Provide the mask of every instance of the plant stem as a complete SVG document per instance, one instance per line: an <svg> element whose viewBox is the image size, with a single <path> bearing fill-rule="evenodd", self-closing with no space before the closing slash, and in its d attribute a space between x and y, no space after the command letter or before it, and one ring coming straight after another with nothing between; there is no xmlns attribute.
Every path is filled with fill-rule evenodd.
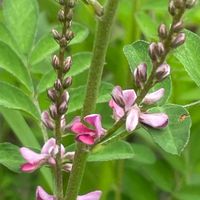
<svg viewBox="0 0 200 200"><path fill-rule="evenodd" d="M193 106L199 105L200 104L200 100L193 102L189 104L183 105L184 108L189 108Z"/></svg>
<svg viewBox="0 0 200 200"><path fill-rule="evenodd" d="M111 28L114 20L116 11L118 6L119 0L108 0L105 7L105 12L103 17L98 21L97 30L95 38L93 53L93 56L91 64L88 78L86 95L85 100L83 107L82 116L89 114L95 111L96 103L102 76L105 60L107 50L109 42L111 32ZM80 187L85 168L88 153L85 149L85 145L78 142L77 146L73 166L70 176L66 193L65 200L76 200Z"/></svg>

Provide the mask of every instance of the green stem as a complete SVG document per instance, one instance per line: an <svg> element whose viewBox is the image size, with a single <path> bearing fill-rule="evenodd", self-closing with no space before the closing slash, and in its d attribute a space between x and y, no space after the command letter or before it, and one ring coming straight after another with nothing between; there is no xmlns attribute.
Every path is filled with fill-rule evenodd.
<svg viewBox="0 0 200 200"><path fill-rule="evenodd" d="M101 81L105 60L107 50L110 38L111 29L115 16L119 1L120 0L108 0L105 7L105 11L104 15L98 22L93 52L93 56L90 68L88 79L86 95L84 104L83 108L82 117L95 111L96 103ZM85 168L88 153L85 149L85 145L78 142L77 146L72 170L70 176L66 193L65 200L76 200L80 187Z"/></svg>
<svg viewBox="0 0 200 200"><path fill-rule="evenodd" d="M184 108L189 108L193 106L199 105L200 104L200 100L193 102L189 104L183 105Z"/></svg>

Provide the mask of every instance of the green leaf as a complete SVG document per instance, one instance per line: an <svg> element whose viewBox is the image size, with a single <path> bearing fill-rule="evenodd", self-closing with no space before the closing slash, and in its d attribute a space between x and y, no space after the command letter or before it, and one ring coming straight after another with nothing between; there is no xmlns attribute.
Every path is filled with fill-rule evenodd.
<svg viewBox="0 0 200 200"><path fill-rule="evenodd" d="M181 63L184 67L187 72L194 82L200 87L200 56L199 58L200 52L200 37L194 33L187 30L185 30L186 36L187 39L186 39L185 43L174 52L174 53L176 57Z"/></svg>
<svg viewBox="0 0 200 200"><path fill-rule="evenodd" d="M86 53L80 53L76 54L72 57L73 63L72 67L68 73L67 72L67 76L75 76L81 73L87 69L89 68L91 60L92 54L88 52L84 52ZM38 93L42 93L43 92L48 88L52 87L56 79L56 74L54 70L51 70L45 74L41 79L38 85L37 89Z"/></svg>
<svg viewBox="0 0 200 200"><path fill-rule="evenodd" d="M76 111L81 109L82 108L85 96L86 86L81 86L77 88L75 88L70 90L70 99L68 113ZM111 97L111 92L113 88L113 85L109 83L103 82L101 86L100 91L98 97L97 103L104 103L109 101Z"/></svg>
<svg viewBox="0 0 200 200"><path fill-rule="evenodd" d="M50 55L57 50L58 50L59 46L53 38L51 33L49 33L40 39L34 48L31 57L31 63L32 65L36 64L44 59ZM82 42L88 35L88 29L84 26L77 23L73 23L72 28L75 34L75 36L71 42L68 44L71 45L76 44Z"/></svg>
<svg viewBox="0 0 200 200"><path fill-rule="evenodd" d="M32 81L29 73L27 69L24 65L23 63L13 50L6 44L4 42L0 41L0 68L2 68L10 73L15 77L23 84L24 84L29 91L32 91L33 89Z"/></svg>
<svg viewBox="0 0 200 200"><path fill-rule="evenodd" d="M133 158L134 154L134 152L130 144L124 141L117 141L119 142L112 143L108 145L100 145L95 148L92 152L88 158L88 161L93 162L103 161L116 160Z"/></svg>
<svg viewBox="0 0 200 200"><path fill-rule="evenodd" d="M183 150L187 144L189 139L190 134L191 120L188 111L181 106L177 105L166 105L162 107L156 107L149 110L149 112L162 112L167 114L169 118L169 123L167 127L163 129L156 129L148 128L148 132L149 132L156 143L163 149L167 152L173 154L180 154Z"/></svg>
<svg viewBox="0 0 200 200"><path fill-rule="evenodd" d="M200 198L200 186L187 186L185 187L184 187L179 191L174 194L175 197L179 200L199 200Z"/></svg>
<svg viewBox="0 0 200 200"><path fill-rule="evenodd" d="M12 144L8 143L0 143L0 164L4 165L6 167L12 171L16 172L20 172L20 165L23 164L24 160L21 155L19 151L19 147L16 146Z"/></svg>
<svg viewBox="0 0 200 200"><path fill-rule="evenodd" d="M149 73L152 68L152 65L151 60L148 53L148 48L149 44L147 42L143 41L138 41L134 43L129 45L126 45L123 50L126 57L128 61L131 71L133 72L136 67L140 64L142 63L146 63L148 67L148 71ZM164 104L169 98L171 94L171 80L172 79L168 78L167 79L153 87L151 91L154 91L160 88L164 88L165 90L165 96L156 104L160 105Z"/></svg>
<svg viewBox="0 0 200 200"><path fill-rule="evenodd" d="M154 153L149 147L142 144L132 144L132 148L134 149L135 155L133 159L135 161L139 163L148 164L152 164L156 162L156 157Z"/></svg>
<svg viewBox="0 0 200 200"><path fill-rule="evenodd" d="M27 54L28 54L32 46L36 32L38 15L38 6L36 1L34 0L14 0L16 1L10 0L5 0L7 1L3 1L3 9L5 24L13 37L18 45L19 48L22 53Z"/></svg>
<svg viewBox="0 0 200 200"><path fill-rule="evenodd" d="M31 99L20 90L17 88L13 86L3 82L0 82L0 106L2 106L8 108L19 110L23 111L29 114L34 118L37 120L41 119L40 118L40 116L35 105L34 104Z"/></svg>

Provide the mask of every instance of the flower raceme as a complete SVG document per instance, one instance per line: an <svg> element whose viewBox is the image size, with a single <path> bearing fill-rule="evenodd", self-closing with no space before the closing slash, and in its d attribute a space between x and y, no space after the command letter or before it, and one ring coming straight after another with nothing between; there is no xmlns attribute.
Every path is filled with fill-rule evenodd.
<svg viewBox="0 0 200 200"><path fill-rule="evenodd" d="M20 152L23 157L27 162L22 165L21 167L21 171L25 172L30 173L36 170L42 166L46 164L53 166L54 166L56 162L55 159L56 155L58 152L58 144L57 146L56 141L54 138L50 138L44 145L42 148L41 153L37 153L33 151L28 148L24 147L20 148ZM61 145L61 156L63 160L72 160L73 158L74 152L69 152L65 153L65 150L63 145ZM70 171L72 166L72 164L68 163L63 165L63 170L68 171Z"/></svg>
<svg viewBox="0 0 200 200"><path fill-rule="evenodd" d="M56 200L56 197L52 195L50 195L45 191L44 190L42 187L38 186L36 192L36 200ZM95 192L91 192L85 195L78 196L77 199L78 200L99 200L101 196L101 191L93 191Z"/></svg>
<svg viewBox="0 0 200 200"><path fill-rule="evenodd" d="M76 136L76 140L86 144L89 145L93 145L96 141L96 140L100 139L101 136L104 135L105 131L102 127L101 120L101 116L98 114L90 114L92 115L88 115L83 118L83 123L80 118L81 117L76 117L73 121L70 129ZM88 126L85 125L87 124ZM89 126L91 127L88 127Z"/></svg>
<svg viewBox="0 0 200 200"><path fill-rule="evenodd" d="M112 94L112 98L109 103L109 105L113 110L113 116L116 121L117 121L124 117L126 120L126 129L128 132L132 132L137 126L139 122L145 125L149 126L153 128L164 128L168 123L168 116L164 113L152 113L142 112L139 107L135 102L137 98L137 96L134 90L133 89L127 90L122 90L120 86L116 86L113 90ZM147 94L143 100L142 103L150 105L155 103L161 99L164 95L164 89L162 88L152 93Z"/></svg>

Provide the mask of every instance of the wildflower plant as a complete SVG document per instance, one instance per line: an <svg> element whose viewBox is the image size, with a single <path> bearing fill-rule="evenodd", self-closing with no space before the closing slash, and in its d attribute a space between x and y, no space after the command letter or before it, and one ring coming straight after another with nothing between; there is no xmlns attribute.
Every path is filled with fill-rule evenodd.
<svg viewBox="0 0 200 200"><path fill-rule="evenodd" d="M99 200L103 196L100 188L93 187L93 191L89 191L85 194L80 194L80 189L87 162L93 162L128 159L134 158L134 148L126 139L140 131L146 133L165 151L172 154L180 154L188 142L191 123L190 115L182 105L167 104L171 91L171 80L170 75L174 68L168 62L168 55L173 54L184 66L199 87L199 72L195 74L197 61L190 54L194 49L199 52L200 48L196 49L191 44L194 40L200 42L199 37L184 28L184 13L195 6L196 0L170 0L168 6L168 12L172 19L170 25L161 23L157 31L158 38L150 43L143 41L138 41L125 46L123 50L130 67L129 76L131 80L127 88L119 85L114 86L107 83L101 83L111 33L120 0L106 0L104 7L96 0L82 0L86 5L92 7L97 19L97 29L92 53L79 53L72 56L70 45L82 42L87 35L87 29L73 20L77 4L83 5L79 1L71 0L55 0L58 10L57 18L59 25L54 27L51 32L41 37L37 31L38 19L38 6L36 0L4 0L3 5L4 24L0 26L0 67L13 76L15 81L8 83L4 80L0 82L0 97L1 113L11 127L22 144L21 148L9 143L0 143L0 163L17 172L32 173L42 168L41 173L49 186L49 192L39 184L35 189L35 199L40 200ZM86 86L73 87L73 78L87 69L89 69L88 77ZM99 103L104 103L112 113L112 124L104 125L104 112L97 112ZM33 131L28 125L28 120L37 128ZM40 146L37 139L42 137L43 141ZM27 15L20 15L23 10ZM37 78L38 72L40 75L39 82ZM190 62L194 64L190 70ZM14 86L16 80L18 87Z"/></svg>

